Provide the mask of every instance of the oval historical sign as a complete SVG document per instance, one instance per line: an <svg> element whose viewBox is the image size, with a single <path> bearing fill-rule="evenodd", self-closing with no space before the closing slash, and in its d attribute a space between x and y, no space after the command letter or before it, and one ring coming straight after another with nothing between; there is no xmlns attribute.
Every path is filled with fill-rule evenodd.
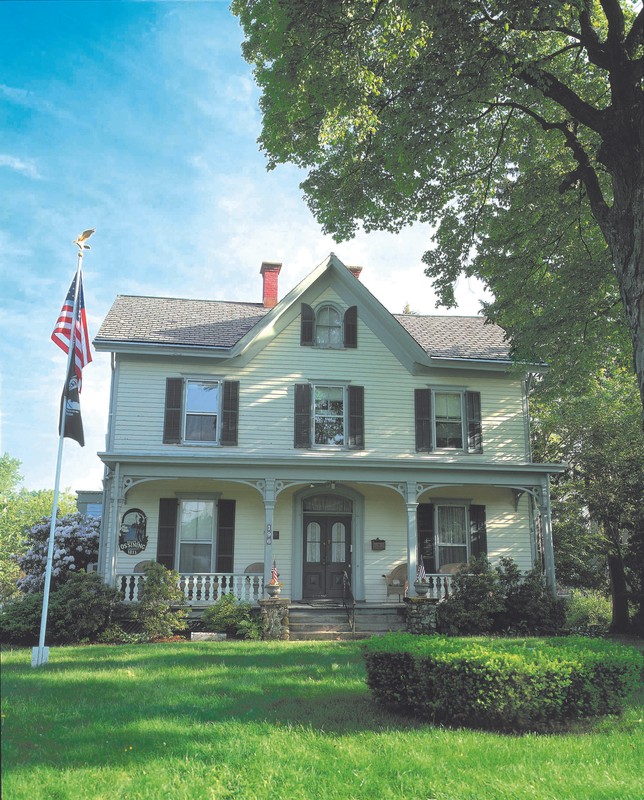
<svg viewBox="0 0 644 800"><path fill-rule="evenodd" d="M146 531L147 525L147 519L145 514L142 510L134 508L127 511L123 514L122 520L119 532L119 549L123 552L129 555L138 555L146 549L148 540Z"/></svg>

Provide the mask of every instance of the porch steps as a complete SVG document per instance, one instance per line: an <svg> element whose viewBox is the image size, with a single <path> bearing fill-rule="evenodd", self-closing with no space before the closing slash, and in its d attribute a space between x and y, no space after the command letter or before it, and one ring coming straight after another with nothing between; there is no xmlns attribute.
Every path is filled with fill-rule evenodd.
<svg viewBox="0 0 644 800"><path fill-rule="evenodd" d="M404 630L404 607L396 605L380 606L355 605L355 631L352 632L344 607L335 605L313 606L296 604L289 606L290 639L294 641L315 640L348 640L364 638L394 630Z"/></svg>

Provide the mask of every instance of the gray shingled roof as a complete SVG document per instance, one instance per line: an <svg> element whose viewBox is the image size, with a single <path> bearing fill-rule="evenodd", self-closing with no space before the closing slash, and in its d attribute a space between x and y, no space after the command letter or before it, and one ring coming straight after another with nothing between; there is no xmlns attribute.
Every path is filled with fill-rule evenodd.
<svg viewBox="0 0 644 800"><path fill-rule="evenodd" d="M103 341L181 345L226 348L231 347L262 319L268 311L262 304L167 298L128 296L118 295L94 340L98 343Z"/></svg>
<svg viewBox="0 0 644 800"><path fill-rule="evenodd" d="M232 347L269 312L262 304L118 295L95 339L95 343L140 343L225 348ZM437 357L505 360L509 359L509 345L504 339L504 330L477 317L403 315L393 316L429 355Z"/></svg>
<svg viewBox="0 0 644 800"><path fill-rule="evenodd" d="M488 322L482 317L404 315L393 315L397 320L429 355L436 357L496 360L509 360L509 344L505 339L503 328Z"/></svg>

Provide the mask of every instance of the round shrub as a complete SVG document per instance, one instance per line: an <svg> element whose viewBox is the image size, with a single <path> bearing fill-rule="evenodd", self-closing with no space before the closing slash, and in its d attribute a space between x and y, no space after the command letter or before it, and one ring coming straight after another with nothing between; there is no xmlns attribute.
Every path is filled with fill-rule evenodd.
<svg viewBox="0 0 644 800"><path fill-rule="evenodd" d="M603 641L574 637L543 639L466 639L406 634L388 634L368 640L364 645L368 684L377 702L405 710L425 719L450 725L514 731L548 729L575 719L609 713L620 713L626 699L638 681L644 658L637 650Z"/></svg>

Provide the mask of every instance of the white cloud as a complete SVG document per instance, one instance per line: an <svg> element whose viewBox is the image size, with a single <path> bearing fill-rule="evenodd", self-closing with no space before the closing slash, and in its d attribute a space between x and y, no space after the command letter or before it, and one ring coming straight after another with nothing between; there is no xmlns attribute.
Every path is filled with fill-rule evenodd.
<svg viewBox="0 0 644 800"><path fill-rule="evenodd" d="M30 159L25 160L17 157L6 154L0 154L0 167L6 167L34 179L41 179L42 177L34 161Z"/></svg>

